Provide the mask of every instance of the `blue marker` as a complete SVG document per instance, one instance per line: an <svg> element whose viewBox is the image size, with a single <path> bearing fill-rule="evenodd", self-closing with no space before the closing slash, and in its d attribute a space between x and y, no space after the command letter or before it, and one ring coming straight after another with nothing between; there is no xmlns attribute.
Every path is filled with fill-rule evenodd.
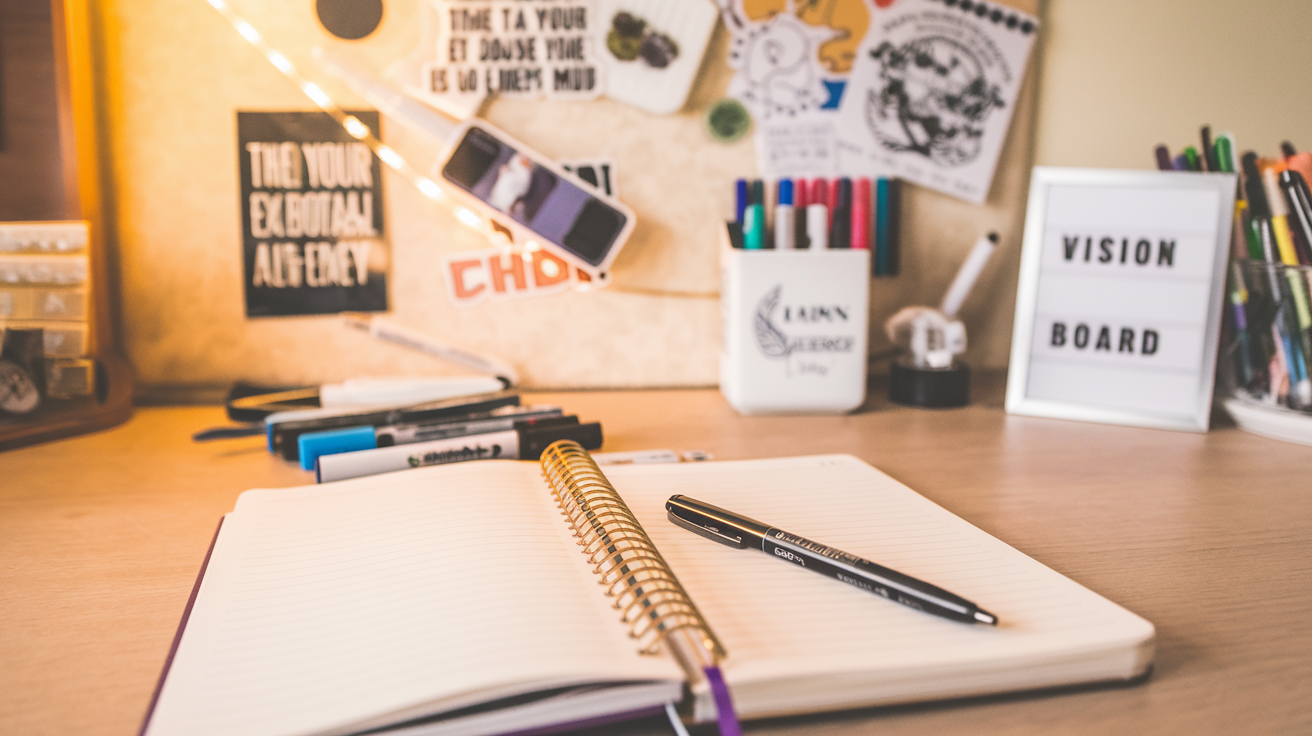
<svg viewBox="0 0 1312 736"><path fill-rule="evenodd" d="M744 219L744 212L749 203L750 194L748 180L740 178L736 180L735 221L742 225Z"/></svg>

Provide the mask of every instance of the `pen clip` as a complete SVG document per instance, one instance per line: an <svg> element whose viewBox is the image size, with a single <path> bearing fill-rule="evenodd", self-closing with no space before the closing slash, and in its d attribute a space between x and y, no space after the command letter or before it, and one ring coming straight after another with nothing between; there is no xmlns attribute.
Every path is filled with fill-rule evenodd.
<svg viewBox="0 0 1312 736"><path fill-rule="evenodd" d="M715 514L706 512L724 511L715 507L707 505L705 509L699 508L704 505L699 502L681 495L673 495L665 504L669 520L677 526L714 541L739 549L744 549L748 547L747 535L733 523L728 523L723 519L717 518Z"/></svg>
<svg viewBox="0 0 1312 736"><path fill-rule="evenodd" d="M743 549L748 546L741 536L729 536L690 520L685 519L678 514L675 509L667 507L669 520L676 525L708 539L739 549Z"/></svg>

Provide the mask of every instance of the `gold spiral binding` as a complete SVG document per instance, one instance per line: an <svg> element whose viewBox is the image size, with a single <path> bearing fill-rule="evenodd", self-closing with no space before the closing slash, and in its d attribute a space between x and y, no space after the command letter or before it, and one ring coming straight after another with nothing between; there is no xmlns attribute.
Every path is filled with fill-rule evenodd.
<svg viewBox="0 0 1312 736"><path fill-rule="evenodd" d="M556 501L570 524L608 597L612 597L631 638L638 640L641 654L656 654L663 642L689 675L690 682L701 677L701 669L724 659L725 651L645 531L585 449L574 441L560 440L545 448L539 460Z"/></svg>

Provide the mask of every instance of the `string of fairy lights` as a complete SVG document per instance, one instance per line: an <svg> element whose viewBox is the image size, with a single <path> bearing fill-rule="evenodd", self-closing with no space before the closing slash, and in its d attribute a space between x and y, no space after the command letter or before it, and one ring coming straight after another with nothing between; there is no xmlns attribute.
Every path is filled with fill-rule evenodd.
<svg viewBox="0 0 1312 736"><path fill-rule="evenodd" d="M349 135L367 145L382 162L430 199L451 209L454 215L461 223L485 236L489 233L488 225L479 214L448 196L439 184L410 165L402 155L378 139L365 124L339 107L321 87L303 76L286 56L270 45L257 30L239 15L223 0L205 0L233 26L235 30L322 110L344 128ZM669 296L687 298L718 298L718 292L693 292L643 288L611 286L609 290L652 296ZM519 249L507 244L508 249L518 252L528 262L539 247L536 242L529 242ZM592 283L580 280L574 287L581 291L590 288Z"/></svg>
<svg viewBox="0 0 1312 736"><path fill-rule="evenodd" d="M259 32L222 0L205 0L213 7L276 68L292 81L313 102L336 121L353 137L368 145L381 161L412 184L422 193L434 201L452 206L456 217L464 224L479 231L484 227L483 219L475 212L452 201L435 181L414 168L396 151L379 140L365 124L336 105L330 96L319 86L302 75L287 57L267 43Z"/></svg>

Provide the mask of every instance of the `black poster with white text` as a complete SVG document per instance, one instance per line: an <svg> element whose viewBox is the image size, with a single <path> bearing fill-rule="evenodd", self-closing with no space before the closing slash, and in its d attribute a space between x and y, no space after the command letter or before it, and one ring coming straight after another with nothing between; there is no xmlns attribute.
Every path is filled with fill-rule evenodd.
<svg viewBox="0 0 1312 736"><path fill-rule="evenodd" d="M387 309L387 275L389 258L384 229L381 165L367 145L348 134L337 122L323 112L238 112L238 144L246 310L247 317L280 316L382 311ZM379 137L379 114L373 110L350 113Z"/></svg>

